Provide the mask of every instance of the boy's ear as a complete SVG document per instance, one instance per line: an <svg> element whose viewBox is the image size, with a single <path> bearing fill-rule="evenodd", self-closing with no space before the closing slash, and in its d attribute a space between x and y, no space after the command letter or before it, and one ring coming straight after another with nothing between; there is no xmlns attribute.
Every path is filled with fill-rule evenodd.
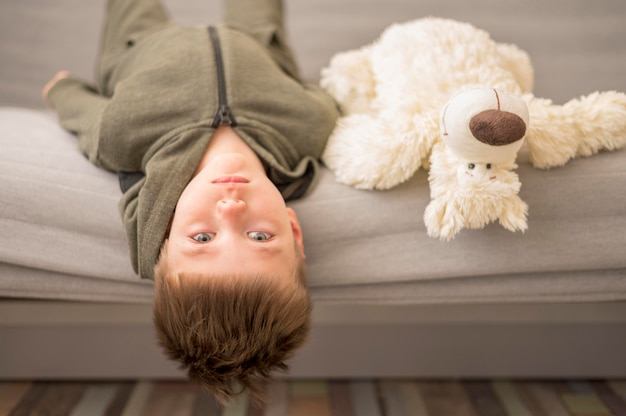
<svg viewBox="0 0 626 416"><path fill-rule="evenodd" d="M301 254L303 260L306 258L304 251L303 238L302 230L299 221L295 212L292 208L287 208L287 212L289 216L294 239Z"/></svg>

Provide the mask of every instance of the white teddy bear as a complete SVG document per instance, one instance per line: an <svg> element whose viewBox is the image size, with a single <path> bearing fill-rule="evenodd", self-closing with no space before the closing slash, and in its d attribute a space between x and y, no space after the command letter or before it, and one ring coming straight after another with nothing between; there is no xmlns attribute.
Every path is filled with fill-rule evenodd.
<svg viewBox="0 0 626 416"><path fill-rule="evenodd" d="M321 73L321 85L338 101L343 113L328 143L322 160L335 174L338 181L363 189L388 189L409 179L420 167L428 169L432 200L423 215L429 236L450 240L463 228L481 228L497 219L504 228L514 231L527 229L528 206L517 196L521 185L515 171L517 153L525 140L528 146L531 163L538 168L561 166L575 156L589 156L601 150L613 150L626 145L626 94L615 92L595 93L560 105L532 96L533 68L527 53L514 45L495 43L488 33L469 24L441 18L426 18L388 27L377 41L360 49L338 53Z"/></svg>

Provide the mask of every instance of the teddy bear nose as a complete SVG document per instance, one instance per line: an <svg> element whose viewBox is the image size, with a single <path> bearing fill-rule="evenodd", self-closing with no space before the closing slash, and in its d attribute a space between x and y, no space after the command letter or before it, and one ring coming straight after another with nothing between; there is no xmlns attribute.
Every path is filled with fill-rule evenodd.
<svg viewBox="0 0 626 416"><path fill-rule="evenodd" d="M483 111L472 117L469 124L470 130L475 138L479 141L486 144L494 146L501 146L516 142L524 137L526 130L526 125L522 118L513 113L505 111L491 109Z"/></svg>

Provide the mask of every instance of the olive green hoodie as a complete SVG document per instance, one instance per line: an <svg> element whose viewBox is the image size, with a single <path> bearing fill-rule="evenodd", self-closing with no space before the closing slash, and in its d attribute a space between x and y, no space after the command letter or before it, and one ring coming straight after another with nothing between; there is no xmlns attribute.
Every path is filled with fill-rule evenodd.
<svg viewBox="0 0 626 416"><path fill-rule="evenodd" d="M132 172L132 176L123 176L123 194L119 207L126 229L133 268L143 278L151 278L172 215L180 195L192 176L217 126L221 123L230 123L238 135L257 153L267 166L269 176L287 199L301 197L316 178L319 158L338 117L338 110L333 100L317 86L301 82L294 62L283 40L279 16L250 28L240 27L247 21L232 17L237 1L231 1L226 23L210 29L199 27L182 27L168 23L158 30L128 42L128 48L104 85L102 93L87 83L71 78L61 80L50 91L48 99L58 113L61 125L78 135L80 149L94 164L117 173ZM254 7L279 2L254 0Z"/></svg>

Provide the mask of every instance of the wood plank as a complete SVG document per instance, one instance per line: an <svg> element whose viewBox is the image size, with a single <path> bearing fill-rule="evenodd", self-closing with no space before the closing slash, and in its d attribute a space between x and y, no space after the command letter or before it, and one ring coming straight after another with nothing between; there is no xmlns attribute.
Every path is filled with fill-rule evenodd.
<svg viewBox="0 0 626 416"><path fill-rule="evenodd" d="M219 416L221 412L221 408L219 404L215 398L211 394L207 392L200 388L196 397L192 414L194 416Z"/></svg>
<svg viewBox="0 0 626 416"><path fill-rule="evenodd" d="M618 396L615 392L606 382L602 381L595 381L591 383L594 389L594 390L614 415L626 415L626 399Z"/></svg>
<svg viewBox="0 0 626 416"><path fill-rule="evenodd" d="M553 387L550 383L531 383L527 388L537 402L543 413L549 416L570 416L569 412L564 408L559 396Z"/></svg>
<svg viewBox="0 0 626 416"><path fill-rule="evenodd" d="M86 384L59 382L36 382L23 398L11 414L13 416L40 414L44 414L48 416L67 416L78 402L86 389Z"/></svg>
<svg viewBox="0 0 626 416"><path fill-rule="evenodd" d="M123 410L122 416L131 416L142 415L147 402L149 398L151 392L154 386L154 383L147 381L140 381L134 386L129 399L126 405Z"/></svg>
<svg viewBox="0 0 626 416"><path fill-rule="evenodd" d="M290 386L290 395L288 411L288 416L331 416L330 404L328 394L328 383L324 381L293 381Z"/></svg>
<svg viewBox="0 0 626 416"><path fill-rule="evenodd" d="M471 381L463 383L464 388L466 389L475 409L479 416L507 416L507 413L500 400L496 395L490 382L484 381Z"/></svg>
<svg viewBox="0 0 626 416"><path fill-rule="evenodd" d="M331 381L329 388L329 396L331 411L332 415L350 416L354 416L352 404L351 390L349 381Z"/></svg>
<svg viewBox="0 0 626 416"><path fill-rule="evenodd" d="M116 394L117 386L113 384L101 384L89 384L85 392L70 414L70 416L90 416L103 414L107 409L109 405L114 399Z"/></svg>
<svg viewBox="0 0 626 416"><path fill-rule="evenodd" d="M492 384L495 392L506 411L509 416L533 416L531 412L518 394L513 384L508 381L494 381Z"/></svg>
<svg viewBox="0 0 626 416"><path fill-rule="evenodd" d="M352 406L355 416L382 416L382 412L379 393L376 382L371 381L360 380L358 381L352 381L350 384Z"/></svg>
<svg viewBox="0 0 626 416"><path fill-rule="evenodd" d="M247 416L250 398L247 391L239 395L234 397L231 403L226 407L223 410L222 416Z"/></svg>
<svg viewBox="0 0 626 416"><path fill-rule="evenodd" d="M264 413L267 416L288 416L289 386L287 382L281 381L274 381L269 384L266 389L267 399L267 403L265 404Z"/></svg>
<svg viewBox="0 0 626 416"><path fill-rule="evenodd" d="M18 404L26 394L33 384L29 382L9 382L9 383L0 383L0 416L8 416L10 413Z"/></svg>
<svg viewBox="0 0 626 416"><path fill-rule="evenodd" d="M467 391L463 388L462 384L456 381L436 381L432 382L419 382L417 385L422 395L424 402L429 414L434 415L476 416L477 414L468 395Z"/></svg>
<svg viewBox="0 0 626 416"><path fill-rule="evenodd" d="M424 400L416 382L410 381L397 383L404 401L405 412L407 416L427 416L431 414L426 407Z"/></svg>
<svg viewBox="0 0 626 416"><path fill-rule="evenodd" d="M135 382L129 381L127 382L118 382L116 391L115 395L103 413L103 416L117 416L121 415L125 406L129 399L133 389L135 385Z"/></svg>
<svg viewBox="0 0 626 416"><path fill-rule="evenodd" d="M612 416L612 414L607 407L595 393L564 393L561 397L564 402L567 409L575 416L591 415L596 416Z"/></svg>
<svg viewBox="0 0 626 416"><path fill-rule="evenodd" d="M392 381L383 380L378 382L381 400L383 414L386 416L405 416L406 410L404 400L401 392L398 386L398 384Z"/></svg>

